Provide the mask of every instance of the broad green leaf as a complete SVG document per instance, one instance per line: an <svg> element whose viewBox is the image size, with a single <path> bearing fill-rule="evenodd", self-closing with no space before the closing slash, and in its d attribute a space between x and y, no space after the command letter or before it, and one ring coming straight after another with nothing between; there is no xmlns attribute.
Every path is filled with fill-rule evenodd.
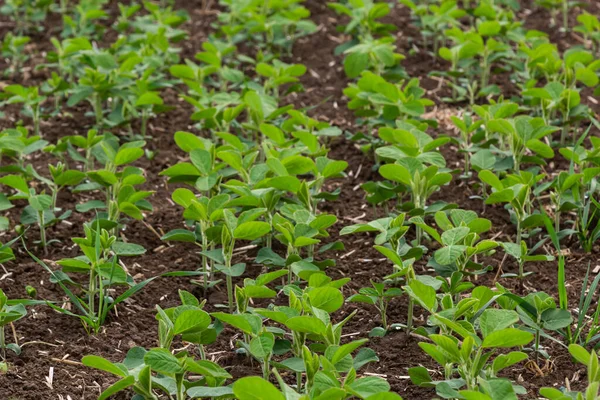
<svg viewBox="0 0 600 400"><path fill-rule="evenodd" d="M344 298L341 292L337 289L330 287L320 287L312 290L308 293L308 297L312 306L323 310L329 313L332 313L338 310L342 306L344 302Z"/></svg>
<svg viewBox="0 0 600 400"><path fill-rule="evenodd" d="M149 351L145 354L144 359L145 362L152 370L163 374L170 375L178 374L184 372L183 367L179 364L179 359L174 356L171 352L165 349L160 348L156 348Z"/></svg>
<svg viewBox="0 0 600 400"><path fill-rule="evenodd" d="M198 310L190 309L182 312L178 315L174 325L173 331L175 335L206 329L210 325L211 321L209 314L202 310Z"/></svg>
<svg viewBox="0 0 600 400"><path fill-rule="evenodd" d="M260 377L254 376L240 378L233 384L233 392L236 398L240 400L286 400L284 396L274 385Z"/></svg>
<svg viewBox="0 0 600 400"><path fill-rule="evenodd" d="M235 228L234 232L234 236L236 239L247 240L254 240L259 238L265 235L271 231L271 227L269 223L261 221L249 221L241 224Z"/></svg>
<svg viewBox="0 0 600 400"><path fill-rule="evenodd" d="M511 327L519 321L518 315L515 311L511 310L497 309L489 308L484 310L479 319L480 329L484 338L496 331Z"/></svg>
<svg viewBox="0 0 600 400"><path fill-rule="evenodd" d="M115 364L108 360L102 357L93 355L89 355L82 358L82 362L85 366L97 369L122 377L126 377L127 373L120 368Z"/></svg>
<svg viewBox="0 0 600 400"><path fill-rule="evenodd" d="M529 343L533 340L533 334L516 328L506 328L508 329L497 330L490 333L484 340L482 344L482 348L508 348L527 345Z"/></svg>

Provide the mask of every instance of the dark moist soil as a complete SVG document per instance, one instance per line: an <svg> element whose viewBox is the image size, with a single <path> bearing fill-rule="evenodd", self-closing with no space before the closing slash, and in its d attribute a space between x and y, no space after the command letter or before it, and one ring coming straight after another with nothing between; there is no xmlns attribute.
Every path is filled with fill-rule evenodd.
<svg viewBox="0 0 600 400"><path fill-rule="evenodd" d="M205 294L187 278L162 278L154 281L141 292L119 307L98 335L87 335L78 320L55 312L45 306L30 307L27 317L15 323L16 336L23 349L21 356L9 355L10 371L0 377L0 399L17 400L61 399L93 399L116 379L107 374L86 368L79 364L83 356L93 353L120 362L131 347L138 346L149 348L157 345L156 305L167 308L178 304L178 289L187 290L207 299L207 310L212 311L227 299L222 287ZM148 148L156 152L156 158L139 162L147 177L146 189L156 191L151 199L154 209L143 222L131 221L121 236L128 241L142 245L149 251L143 256L122 260L137 282L168 271L196 269L200 262L195 246L185 244L167 245L158 238L164 233L183 226L181 212L170 199L172 189L158 173L184 156L173 143L173 133L180 130L195 132L189 118L193 110L171 89L165 95L166 104L176 105L174 110L151 121ZM346 249L334 255L338 265L330 270L332 278L351 277L352 281L344 289L346 297L391 272L391 267L372 246L373 238L368 235L338 236L342 226L384 216L367 205L360 184L377 177L372 160L361 152L357 145L341 137L333 143L330 158L348 160L348 177L327 184L327 189L342 188L338 201L322 204L322 210L339 217L330 240L342 240ZM346 39L334 29L341 21L322 1L308 0L306 4L319 28L316 34L296 41L290 61L307 64L308 72L302 79L306 91L287 98L298 108L317 106L309 111L313 117L327 121L351 133L360 132L341 92L348 82L341 66L341 57L334 56L334 48ZM426 399L434 397L434 391L413 386L408 377L408 368L420 365L429 369L434 377L440 377L440 368L418 348L418 339L399 331L370 341L369 346L378 353L380 361L369 365L363 373L380 375L386 378L394 390L407 399ZM436 133L454 135L447 120L461 105L444 105L440 99L448 94L446 88L427 74L445 67L421 47L418 28L412 25L409 10L397 6L387 19L398 26L398 50L407 57L403 64L410 76L418 76L436 104L430 117L442 120ZM548 363L540 362L542 373L522 364L505 374L527 388L527 398L536 398L539 387L564 385L567 378L574 389L580 387L586 376L579 366L573 364L566 349L554 343L544 342L551 357ZM0 286L10 298L26 297L25 287L30 284L38 290L38 298L61 302L67 300L59 288L49 282L48 274L28 256L21 246L15 246L16 260L5 263L6 274L1 270ZM499 207L483 207L481 200L472 199L472 183L456 178L451 185L435 195L435 199L456 203L462 208L471 209L492 220L494 228L490 235L506 241L515 233L506 211ZM61 25L60 18L50 14L41 33L33 34L27 52L32 56L21 75L1 83L39 84L49 76L49 70L32 68L43 61L42 53L51 50L49 39ZM176 6L189 12L192 20L184 25L191 37L180 44L183 57L192 58L211 31L217 9L204 10L202 1L178 0ZM235 353L236 332L227 327L215 343L207 348L208 356L236 377L260 373L257 367ZM51 245L43 260L53 268L57 268L55 261L78 254L69 238L82 235L82 224L94 215L74 212L69 221L49 229L47 236L61 240ZM52 142L65 135L85 134L93 122L88 107L82 104L42 123L44 138ZM567 287L570 305L575 309L587 266L596 267L598 257L580 252L576 241L572 241L567 256ZM356 310L358 314L344 327L347 340L366 337L371 329L381 324L375 309L349 303L334 316L339 320ZM546 31L563 50L579 43L576 37L564 37L548 26L549 12L534 7L527 0L521 13L527 27ZM525 281L525 291L544 291L556 297L556 262L529 264L526 270L536 272ZM499 265L506 272L514 272L518 266L498 254L484 261L493 267L493 271L476 279L475 284L493 286ZM407 312L406 297L391 301L388 318L391 323L405 323ZM21 119L18 105L4 109L6 116L0 122L0 129L10 128ZM58 203L69 210L86 198L64 190ZM451 167L462 168L462 156L450 145L443 152ZM248 276L258 273L260 267L252 264L255 254L250 251L235 262L248 262ZM40 170L53 161L46 154L37 154L31 162ZM517 282L499 278L498 283L517 292L521 290ZM27 237L27 246L34 250L38 234L33 227ZM23 204L6 213L14 225L18 220ZM500 74L496 82L509 93L512 87L507 77ZM14 26L3 16L0 20L0 32L2 36ZM424 324L425 317L418 308L415 315L415 324ZM417 265L418 273L432 273L421 263ZM124 392L112 398L129 399L132 393ZM599 12L598 5L590 1L590 12ZM111 16L117 15L115 1L110 4ZM548 166L563 165L564 161L556 160ZM8 341L14 341L13 334L8 331ZM570 18L574 24L577 9ZM0 60L0 71L7 66ZM2 243L10 238L5 232Z"/></svg>

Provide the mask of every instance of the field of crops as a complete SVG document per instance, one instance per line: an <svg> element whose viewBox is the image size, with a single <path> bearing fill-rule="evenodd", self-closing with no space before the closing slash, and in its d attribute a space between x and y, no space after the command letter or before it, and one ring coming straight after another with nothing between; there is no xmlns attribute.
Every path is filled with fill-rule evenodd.
<svg viewBox="0 0 600 400"><path fill-rule="evenodd" d="M193 399L287 400L510 399L600 400L600 186L600 3L592 0L134 0L2 0L0 12L0 400Z"/></svg>

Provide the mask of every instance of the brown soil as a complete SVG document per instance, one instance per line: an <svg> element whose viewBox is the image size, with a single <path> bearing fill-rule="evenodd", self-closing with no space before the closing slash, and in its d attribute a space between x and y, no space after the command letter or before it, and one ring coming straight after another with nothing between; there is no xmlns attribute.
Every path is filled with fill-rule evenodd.
<svg viewBox="0 0 600 400"><path fill-rule="evenodd" d="M16 400L63 399L95 399L114 379L106 374L78 365L83 356L93 353L120 362L129 348L135 346L154 347L158 335L154 306L169 307L178 304L177 289L183 289L203 295L187 278L160 278L119 308L99 334L88 336L77 319L54 312L47 306L30 307L27 317L15 323L16 334L24 349L20 356L10 355L11 370L0 377L0 398ZM155 211L147 215L144 223L131 220L123 234L127 240L144 246L149 251L144 256L122 260L137 281L169 271L197 269L200 259L194 246L182 244L165 245L152 230L162 233L183 226L181 211L169 200L172 189L158 173L183 156L172 141L173 133L180 130L195 131L190 122L191 107L178 99L175 89L165 95L166 103L178 106L174 110L151 121L149 148L157 152L155 160L142 160L138 165L145 169L148 180L146 188L156 192L151 199ZM363 154L354 143L342 138L333 143L330 157L349 161L348 177L330 184L343 189L338 201L321 205L323 210L339 216L331 240L342 239L346 249L335 255L338 265L329 271L334 278L346 276L353 278L344 291L349 295L390 272L390 267L372 247L372 238L367 235L338 237L341 226L374 218L373 211L366 203L360 184L376 177L371 159ZM353 133L361 130L354 125L354 117L341 93L348 82L343 72L341 58L333 56L333 50L344 39L335 31L339 18L320 1L306 0L318 29L316 34L299 40L295 45L291 61L307 64L308 72L303 79L305 92L293 95L288 99L299 108L324 103L310 111L313 117L328 121ZM421 365L439 374L439 368L418 348L418 339L396 331L383 338L373 339L368 345L379 354L380 362L369 365L367 372L385 376L394 390L407 399L425 399L434 397L434 391L417 387L408 380L408 368ZM12 298L26 297L25 286L30 285L38 289L38 298L56 301L66 300L60 288L49 282L48 274L32 260L20 246L15 246L16 260L3 265L9 273L0 278L0 287ZM547 376L537 376L522 365L509 371L509 376L528 388L528 398L535 398L541 386L560 386L579 371L564 348L546 343L553 358ZM435 199L458 203L460 207L474 210L493 221L494 229L491 235L499 234L498 240L506 240L514 231L503 208L489 207L484 212L481 201L470 199L471 185L455 178L449 189L437 194ZM182 44L184 57L193 58L210 31L216 14L201 12L201 0L177 0L177 7L187 9L192 19L185 26L191 37ZM48 41L62 22L54 15L50 15L42 32L35 35L27 51L34 56L28 63L24 74L3 83L40 84L50 73L46 70L34 71L33 66L43 61L38 54L52 49ZM69 221L49 229L49 237L62 241L52 245L44 259L53 267L56 260L77 255L70 238L82 235L82 223L92 217L74 212ZM44 122L42 127L46 140L53 141L64 135L84 134L92 123L87 106L79 106ZM422 50L408 56L403 64L411 76L421 76L423 85L438 105L436 114L448 109L440 100L445 89L426 74L445 67ZM226 329L215 344L207 349L209 356L237 377L260 372L234 352L231 329ZM570 301L575 308L587 264L596 265L596 256L581 253L573 241L568 260L568 289ZM380 324L379 317L368 307L347 305L337 315L340 319L356 309L358 313L344 330L353 338L367 336L370 330ZM398 50L404 54L419 43L419 30L412 25L408 9L396 7L389 19L398 26ZM525 283L527 291L544 291L556 296L556 263L531 264L527 269L536 272ZM563 49L578 43L571 37L564 38L547 26L548 11L535 9L532 13L523 12L527 26L549 32ZM392 323L406 323L406 301L404 297L390 304L389 318ZM0 121L0 129L11 127L19 120L19 107L11 106L4 110L6 117ZM503 259L499 254L486 261L495 268L493 272L478 279L477 284L493 285L495 272ZM58 203L71 210L83 198L64 190ZM209 310L226 299L222 288L206 294ZM443 152L451 166L462 167L462 157L449 145ZM38 155L30 162L43 169L52 160L46 155ZM12 28L7 18L1 17L0 32L2 36ZM13 224L18 220L23 203L8 213ZM37 234L32 227L27 239L28 248L33 249ZM500 279L501 285L516 290L520 289L515 281ZM249 263L249 271L257 271L252 265L253 253L239 260ZM514 271L517 266L508 261L503 264L504 271ZM131 393L122 393L114 399L130 399ZM415 320L423 322L424 316L417 309ZM431 273L421 264L419 273ZM110 7L114 14L117 5L113 0ZM439 133L453 134L440 126ZM52 383L46 378L53 374ZM0 70L6 67L1 60Z"/></svg>

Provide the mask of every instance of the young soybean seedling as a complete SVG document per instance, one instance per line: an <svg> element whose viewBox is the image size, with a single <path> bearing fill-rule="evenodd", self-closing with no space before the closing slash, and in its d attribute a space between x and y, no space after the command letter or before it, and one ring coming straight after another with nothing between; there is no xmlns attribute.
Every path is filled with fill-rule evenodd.
<svg viewBox="0 0 600 400"><path fill-rule="evenodd" d="M23 103L24 114L32 118L34 129L34 136L38 136L41 137L40 124L42 115L41 114L41 104L46 100L45 96L40 95L38 87L26 87L19 85L11 85L4 88L4 93L2 97L8 104Z"/></svg>
<svg viewBox="0 0 600 400"><path fill-rule="evenodd" d="M475 212L468 210L455 209L448 212L438 211L435 215L435 222L442 231L441 235L434 227L427 225L421 217L412 217L411 222L419 226L437 242L442 246L434 252L434 260L430 262L440 275L445 276L449 275L453 272L459 272L463 274L481 274L490 269L477 262L477 255L490 255L499 244L495 241L482 239L481 234L488 232L491 228L491 221L484 218L479 218Z"/></svg>
<svg viewBox="0 0 600 400"><path fill-rule="evenodd" d="M4 292L0 288L0 346L2 359L0 363L0 372L6 373L8 369L8 364L6 360L6 349L13 350L16 354L20 354L21 350L17 343L13 343L7 344L5 336L5 327L13 322L23 318L27 312L25 306L20 303L10 302Z"/></svg>
<svg viewBox="0 0 600 400"><path fill-rule="evenodd" d="M29 57L25 49L25 45L30 42L30 37L26 36L20 36L14 35L10 32L5 34L5 35L0 47L2 56L7 59L11 60L9 68L4 72L5 76L10 74L14 77L19 74L22 66Z"/></svg>
<svg viewBox="0 0 600 400"><path fill-rule="evenodd" d="M190 293L179 289L179 295L182 305L163 310L160 306L156 305L157 313L156 318L159 324L158 330L160 347L169 350L171 349L174 338L180 336L183 341L198 345L198 351L202 360L206 360L204 346L212 343L216 340L217 334L216 330L212 325L210 315L203 310L206 300L200 303L196 297Z"/></svg>
<svg viewBox="0 0 600 400"><path fill-rule="evenodd" d="M540 345L540 341L543 331L558 331L562 329L570 327L573 321L570 311L563 309L557 307L554 298L543 292L529 293L523 299L526 305L521 304L517 307L517 311L521 320L526 327L534 332L535 337L533 350L535 354L535 361L537 364L540 353L545 358L551 357ZM548 337L548 335L543 336Z"/></svg>
<svg viewBox="0 0 600 400"><path fill-rule="evenodd" d="M532 274L534 272L525 272L524 267L526 262L532 262L553 261L554 257L550 255L546 255L542 254L534 255L529 254L529 250L525 241L521 241L520 245L516 243L506 242L501 243L501 245L504 249L506 253L515 259L518 265L518 273L506 273L501 276L504 277L517 277L520 281L521 288L523 288L523 282L524 278Z"/></svg>
<svg viewBox="0 0 600 400"><path fill-rule="evenodd" d="M56 165L49 165L51 180L37 173L30 164L28 170L37 179L45 184L50 188L52 201L51 208L53 211L57 209L57 200L59 192L67 186L76 186L86 177L85 173L78 170L71 170L67 169L66 165L59 161Z"/></svg>
<svg viewBox="0 0 600 400"><path fill-rule="evenodd" d="M20 221L25 225L37 224L40 232L40 243L44 251L47 252L47 248L48 242L46 236L46 228L69 217L71 213L69 209L56 218L52 204L52 197L43 192L37 193L34 188L29 188L28 183L24 177L19 175L6 175L0 178L0 183L17 190L16 194L9 197L9 200L16 199L26 199L29 203L23 210Z"/></svg>
<svg viewBox="0 0 600 400"><path fill-rule="evenodd" d="M214 362L204 359L197 360L189 350L171 352L170 339L176 335L180 335L182 340L197 343L209 342L216 337L215 328L210 327L211 317L201 309L202 305L189 293L180 290L181 306L165 310L158 308L159 333L160 347L147 350L141 347L134 347L129 350L123 363L114 363L102 357L91 355L83 357L82 362L85 366L108 372L118 377L119 381L109 387L98 398L104 400L117 393L130 388L137 394L133 397L148 400L157 400L166 396L171 399L184 400L199 398L212 398L216 392L219 396L232 394L231 388L225 386L226 380L233 377Z"/></svg>
<svg viewBox="0 0 600 400"><path fill-rule="evenodd" d="M374 306L379 313L383 327L383 332L380 332L376 327L371 331L370 336L378 336L382 333L385 335L389 328L387 317L387 311L389 303L393 298L398 297L402 294L402 289L393 287L386 290L385 283L377 283L371 280L372 287L361 288L358 293L347 298L347 302L368 304Z"/></svg>
<svg viewBox="0 0 600 400"><path fill-rule="evenodd" d="M139 168L129 165L144 155L145 141L128 142L120 146L113 140L105 140L100 143L101 152L99 157L104 164L104 168L88 172L87 176L98 185L94 186L85 185L85 189L103 189L106 199L104 207L107 211L107 219L117 224L121 223L121 215L124 214L136 220L143 220L142 211L152 211L152 206L146 199L154 193L150 191L137 190L136 186L143 184L147 180L144 176L144 171Z"/></svg>
<svg viewBox="0 0 600 400"><path fill-rule="evenodd" d="M263 209L254 209L242 212L237 218L230 209L224 209L222 214L223 224L221 231L221 250L220 254L206 254L217 262L215 266L217 270L226 276L229 312L233 313L235 305L234 298L233 277L241 276L245 269L245 263L232 264L233 258L233 251L235 250L236 240L247 240L252 241L260 238L271 232L271 227L269 223L257 220L266 211Z"/></svg>
<svg viewBox="0 0 600 400"><path fill-rule="evenodd" d="M210 232L215 230L218 225L217 221L220 217L223 207L230 201L230 196L226 194L220 194L210 198L205 196L197 198L191 190L184 188L178 188L173 192L172 197L175 203L184 207L183 217L193 225L193 230L183 229L174 229L160 238L166 241L173 241L193 243L197 245L201 251L201 267L203 276L202 285L205 293L210 288L217 284L219 281L212 280L214 261L207 256L208 252L215 247L216 238L210 237Z"/></svg>
<svg viewBox="0 0 600 400"><path fill-rule="evenodd" d="M527 359L527 354L517 350L508 352L509 349L527 345L533 340L533 334L513 327L520 319L515 311L488 308L476 316L478 323L477 327L467 320L453 321L449 314L435 313L436 323L449 329L450 333L429 334L428 338L434 343L422 342L418 345L444 369L444 380L435 382L438 394L458 376L460 378L451 390L468 395L472 398L480 393L491 395L491 391L500 390L510 398L516 398L516 393L524 393L524 388L515 384L508 379L499 377L498 373L508 367ZM409 368L409 374L413 383L423 386L430 386L434 381L424 367ZM413 289L414 294L421 296L423 291L415 291L416 285Z"/></svg>
<svg viewBox="0 0 600 400"><path fill-rule="evenodd" d="M517 233L515 242L520 243L522 238L524 229L536 220L538 217L533 215L533 205L534 199L532 196L535 185L544 178L544 174L536 175L528 171L520 171L517 173L508 175L502 180L495 174L488 170L481 170L478 175L480 180L491 187L492 191L485 200L485 204L510 204L509 211L514 217Z"/></svg>
<svg viewBox="0 0 600 400"><path fill-rule="evenodd" d="M136 284L133 279L121 265L118 260L118 255L132 255L133 251L131 243L125 246L106 230L100 228L100 221L96 220L94 225L84 225L85 238L73 238L73 242L79 247L83 255L76 258L66 258L56 262L63 268L58 271L54 271L29 251L29 255L51 275L51 281L58 284L70 300L74 311L61 307L50 302L46 303L55 310L61 313L79 318L88 334L93 333L97 334L103 325L110 311L123 301L137 293L156 277L149 278ZM80 284L69 277L66 273L80 273L87 279L87 286ZM118 286L127 288L119 297L113 298L112 291ZM69 287L82 288L82 294L78 295Z"/></svg>
<svg viewBox="0 0 600 400"><path fill-rule="evenodd" d="M574 359L579 363L584 365L587 369L587 375L588 385L584 392L572 392L574 391L564 392L555 388L545 387L540 390L540 394L546 399L552 400L575 399L597 399L600 394L600 371L599 367L600 363L597 352L594 350L589 351L577 344L571 344L569 347L569 352Z"/></svg>

